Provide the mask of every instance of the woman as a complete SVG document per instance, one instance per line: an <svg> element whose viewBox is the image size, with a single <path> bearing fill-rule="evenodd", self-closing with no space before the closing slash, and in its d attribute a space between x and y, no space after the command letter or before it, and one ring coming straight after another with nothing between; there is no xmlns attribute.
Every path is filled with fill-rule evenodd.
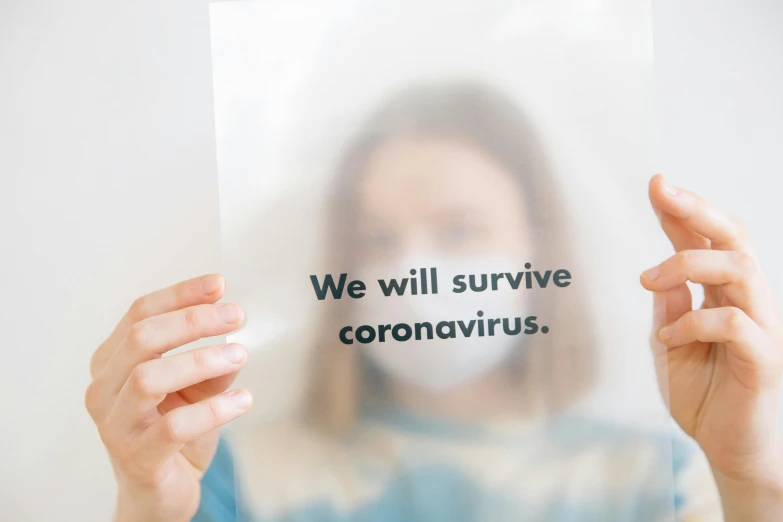
<svg viewBox="0 0 783 522"><path fill-rule="evenodd" d="M255 497L235 507L234 462L214 430L246 412L252 400L246 391L225 391L247 358L243 346L203 347L164 359L159 355L195 339L232 332L242 324L244 314L237 305L219 303L225 284L219 275L208 275L140 298L93 356L86 404L112 457L119 488L116 520L234 520L236 516L283 520L660 520L668 512L660 465L666 446L637 434L624 434L607 446L609 426L574 417L568 409L592 383L589 324L575 323L584 305L576 292L557 298L553 291L490 293L453 315L488 311L487 317L523 317L534 308L552 330L545 335L488 335L465 342L435 338L389 348L378 342L327 345L316 350L308 428L254 439L264 473L239 484ZM457 258L459 273L485 273L526 263L546 269L570 263L557 192L534 136L521 113L495 92L472 85L451 85L403 92L370 120L347 152L332 195L333 268L367 274L364 280L417 266L445 266ZM675 507L680 520L714 520L720 510L711 501L711 488L717 485L725 521L779 520L783 515L783 476L777 420L777 399L781 376L781 328L778 310L739 224L690 192L670 187L658 175L650 181L650 199L677 254L641 275L641 284L655 295L657 337L653 343L659 370L668 376L671 415L702 448L710 466L700 468L698 457L675 445ZM357 306L331 307L323 328L439 317L450 301L431 300L425 315L412 298L380 303L369 296ZM705 285L705 305L692 311L687 281ZM588 458L601 477L580 475L574 466ZM517 445L496 444L499 432L539 454L521 454ZM563 491L582 493L601 480L613 483L595 494L562 496ZM526 496L537 477L552 477L550 486ZM636 480L616 481L608 472L619 467ZM505 462L516 462L500 480L488 480ZM297 460L297 448L314 448L306 459ZM290 487L307 489L303 497L285 489ZM455 442L467 433L472 437L468 445ZM428 432L425 442L417 431L424 423ZM563 442L576 431L577 445ZM554 472L555 461L569 464Z"/></svg>

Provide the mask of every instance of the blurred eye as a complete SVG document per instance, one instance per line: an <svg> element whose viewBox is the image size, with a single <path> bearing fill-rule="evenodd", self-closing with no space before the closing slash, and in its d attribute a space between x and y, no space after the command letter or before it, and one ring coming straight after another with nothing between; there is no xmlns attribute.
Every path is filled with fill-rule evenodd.
<svg viewBox="0 0 783 522"><path fill-rule="evenodd" d="M441 245L447 247L460 247L468 245L480 239L480 230L466 222L453 222L442 225L438 233L438 240Z"/></svg>
<svg viewBox="0 0 783 522"><path fill-rule="evenodd" d="M374 253L386 252L395 247L396 239L393 234L381 229L364 232L361 236L361 243L364 251L371 254Z"/></svg>

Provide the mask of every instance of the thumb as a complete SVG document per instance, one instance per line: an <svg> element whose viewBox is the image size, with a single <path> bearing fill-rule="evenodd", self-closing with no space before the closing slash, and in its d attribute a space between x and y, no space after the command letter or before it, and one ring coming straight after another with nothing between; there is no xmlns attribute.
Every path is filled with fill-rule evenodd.
<svg viewBox="0 0 783 522"><path fill-rule="evenodd" d="M687 284L684 283L664 292L653 292L653 308L652 329L650 333L650 344L653 351L656 356L667 354L668 348L661 341L658 334L662 327L676 320L692 309L692 296Z"/></svg>
<svg viewBox="0 0 783 522"><path fill-rule="evenodd" d="M659 329L667 324L675 321L692 310L692 295L688 286L685 282L661 294L664 300L663 308L662 309L663 313L660 319L663 323L659 325Z"/></svg>

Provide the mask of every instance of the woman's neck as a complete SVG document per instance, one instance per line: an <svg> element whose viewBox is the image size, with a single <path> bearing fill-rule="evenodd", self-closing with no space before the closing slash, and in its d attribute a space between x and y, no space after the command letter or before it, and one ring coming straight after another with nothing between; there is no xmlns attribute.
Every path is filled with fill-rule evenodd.
<svg viewBox="0 0 783 522"><path fill-rule="evenodd" d="M499 367L470 382L455 388L443 391L431 391L422 387L413 386L395 379L390 382L390 397L393 403L407 410L427 415L465 420L485 420L503 417L527 417L535 414L537 410L530 394L523 393L522 387L513 380L506 369Z"/></svg>

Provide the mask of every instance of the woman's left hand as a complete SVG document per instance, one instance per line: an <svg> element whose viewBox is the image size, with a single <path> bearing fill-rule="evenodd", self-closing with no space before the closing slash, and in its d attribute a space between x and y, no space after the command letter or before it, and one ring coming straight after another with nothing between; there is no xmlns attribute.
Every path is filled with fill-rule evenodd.
<svg viewBox="0 0 783 522"><path fill-rule="evenodd" d="M685 432L699 443L710 463L719 483L757 484L761 487L783 488L783 448L778 422L778 402L783 371L783 326L777 301L761 270L742 224L691 192L667 185L662 176L657 175L650 181L649 196L663 229L677 252L673 256L641 274L641 285L654 293L656 315L653 343L664 383L668 382L668 397L672 415ZM704 286L704 300L700 308L694 310L687 281Z"/></svg>

